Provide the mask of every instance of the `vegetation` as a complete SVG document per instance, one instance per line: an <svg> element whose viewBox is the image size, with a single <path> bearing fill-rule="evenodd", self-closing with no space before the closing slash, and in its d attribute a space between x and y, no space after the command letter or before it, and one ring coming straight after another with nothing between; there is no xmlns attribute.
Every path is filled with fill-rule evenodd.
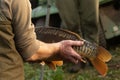
<svg viewBox="0 0 120 80"><path fill-rule="evenodd" d="M44 71L44 80L120 80L120 75L119 77L120 71L120 61L119 63L120 59L120 45L119 45L116 47L114 46L109 49L109 50L112 54L113 56L112 60L108 63L109 69L107 76L105 77L100 76L97 72L93 67L88 66L84 69L81 70L77 73L68 73L65 71L63 71L62 67L58 67L56 71L54 71L50 70L47 66L45 66ZM39 80L40 76L41 68L41 66L37 64L33 64L25 63L25 76L26 80Z"/></svg>

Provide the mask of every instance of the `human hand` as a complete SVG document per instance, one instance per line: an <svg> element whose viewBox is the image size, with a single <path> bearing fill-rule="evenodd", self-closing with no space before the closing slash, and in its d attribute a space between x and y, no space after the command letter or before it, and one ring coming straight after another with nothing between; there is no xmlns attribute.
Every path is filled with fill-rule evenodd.
<svg viewBox="0 0 120 80"><path fill-rule="evenodd" d="M76 41L68 40L64 40L60 42L61 44L60 48L60 52L59 55L63 58L74 63L78 63L79 59L81 61L83 61L81 57L72 47L73 46L81 46L85 43L82 41Z"/></svg>
<svg viewBox="0 0 120 80"><path fill-rule="evenodd" d="M46 63L52 70L56 70L56 66L62 66L63 65L63 61L62 60L65 59L63 60L67 61L65 60L70 61L74 63L78 63L78 60L83 61L81 57L78 53L76 53L72 47L73 46L81 46L83 43L83 41L76 41L68 40L64 40L58 43L62 44L58 47L61 47L59 49L60 53L57 54L61 56L58 56L62 58L60 59L63 59L60 61L56 59L57 61L46 62Z"/></svg>
<svg viewBox="0 0 120 80"><path fill-rule="evenodd" d="M41 46L40 47L37 51L37 52L32 55L29 59L26 60L31 61L35 61L40 60L43 61L41 60L45 61L43 60L48 61L50 62L51 61L65 60L70 61L74 63L76 63L80 60L81 61L83 61L81 57L72 47L73 46L82 46L83 45L83 41L78 41L68 40L65 40L61 41L57 43L53 43L47 44L49 43L40 42Z"/></svg>

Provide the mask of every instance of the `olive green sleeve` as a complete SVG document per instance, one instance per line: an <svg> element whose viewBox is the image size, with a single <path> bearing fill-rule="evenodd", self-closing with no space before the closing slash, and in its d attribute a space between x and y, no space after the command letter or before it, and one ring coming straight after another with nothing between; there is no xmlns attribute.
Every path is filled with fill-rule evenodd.
<svg viewBox="0 0 120 80"><path fill-rule="evenodd" d="M15 42L17 49L19 52L25 59L28 58L34 54L32 53L35 53L38 49L40 45L39 45L37 40L36 39L36 34L34 30L35 30L34 26L31 21L31 5L29 1L30 0L14 0L11 5L12 5L11 7L13 27L13 29L15 36Z"/></svg>

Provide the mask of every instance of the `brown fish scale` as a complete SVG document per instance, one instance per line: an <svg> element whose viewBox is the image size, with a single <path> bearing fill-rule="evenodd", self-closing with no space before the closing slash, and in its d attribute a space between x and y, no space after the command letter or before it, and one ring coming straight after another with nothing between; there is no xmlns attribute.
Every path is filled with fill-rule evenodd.
<svg viewBox="0 0 120 80"><path fill-rule="evenodd" d="M84 45L80 47L76 48L73 49L78 49L76 51L81 54L87 57L96 57L97 53L97 45L91 43L85 40L84 41Z"/></svg>
<svg viewBox="0 0 120 80"><path fill-rule="evenodd" d="M81 38L80 36L73 32L62 29L57 28L53 27L38 27L40 28L36 28L36 30L37 38L42 41L49 43L56 42L63 40L69 40L67 39L74 40L80 40L84 41L84 45L80 47L76 46L72 47L80 54L81 54L86 57L96 57L97 53L97 45L95 44L93 44Z"/></svg>

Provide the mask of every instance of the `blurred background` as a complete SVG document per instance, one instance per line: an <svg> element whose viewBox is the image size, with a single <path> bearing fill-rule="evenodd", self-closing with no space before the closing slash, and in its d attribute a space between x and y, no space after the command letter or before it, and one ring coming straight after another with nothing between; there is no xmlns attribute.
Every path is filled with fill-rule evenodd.
<svg viewBox="0 0 120 80"><path fill-rule="evenodd" d="M100 45L104 46L104 47L110 51L113 56L111 61L109 62L108 63L109 70L107 76L105 77L101 77L93 67L88 65L83 69L81 69L78 71L74 73L68 72L66 68L63 67L65 66L59 67L58 66L56 71L54 71L50 70L45 64L44 69L45 70L42 70L43 67L39 64L33 63L35 64L26 63L24 64L25 74L25 80L41 80L40 78L43 71L43 79L44 80L120 80L120 75L119 77L120 71L120 35L120 0L99 0L100 6L99 8L100 12L101 29L100 34ZM30 0L32 7L32 22L34 23L36 27L43 27L45 26L46 16L48 14L47 10L50 9L49 16L50 17L49 22L49 26L56 27L58 27L59 28L61 24L61 20L57 9L55 5L55 0L49 0L50 2L48 6L47 0Z"/></svg>

